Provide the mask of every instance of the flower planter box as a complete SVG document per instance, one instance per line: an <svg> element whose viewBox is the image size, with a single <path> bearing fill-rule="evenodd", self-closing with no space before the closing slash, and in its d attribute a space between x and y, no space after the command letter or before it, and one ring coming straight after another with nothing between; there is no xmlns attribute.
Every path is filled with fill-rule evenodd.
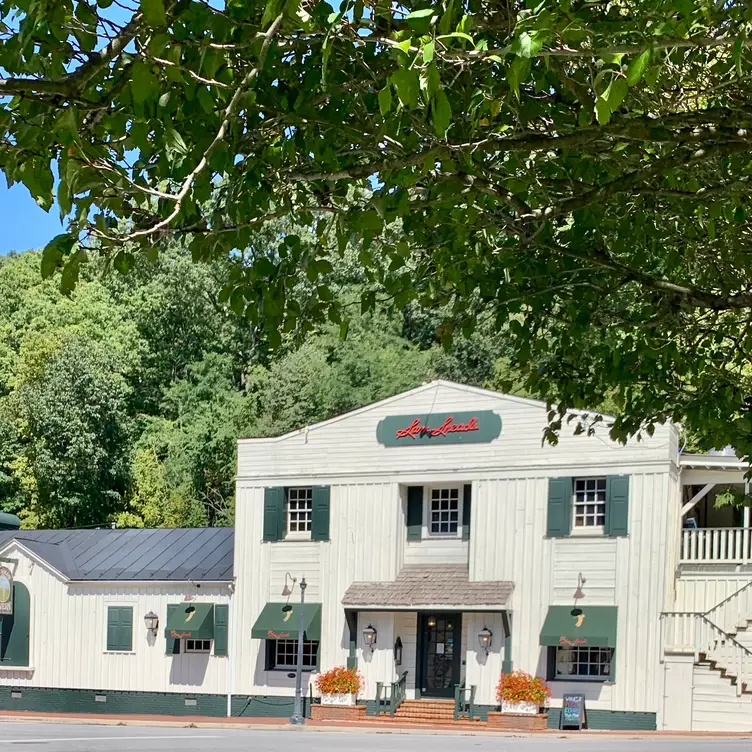
<svg viewBox="0 0 752 752"><path fill-rule="evenodd" d="M501 712L488 712L488 728L522 731L543 731L547 730L547 713L538 713L534 715L526 714L516 714Z"/></svg>
<svg viewBox="0 0 752 752"><path fill-rule="evenodd" d="M502 700L501 705L501 712L505 714L526 715L537 715L539 712L539 707L536 703L528 702L519 702L515 703Z"/></svg>
<svg viewBox="0 0 752 752"><path fill-rule="evenodd" d="M321 704L331 706L345 706L347 707L356 705L356 694L321 694Z"/></svg>
<svg viewBox="0 0 752 752"><path fill-rule="evenodd" d="M366 705L335 705L313 704L311 707L311 721L326 721L343 722L364 721L366 717Z"/></svg>

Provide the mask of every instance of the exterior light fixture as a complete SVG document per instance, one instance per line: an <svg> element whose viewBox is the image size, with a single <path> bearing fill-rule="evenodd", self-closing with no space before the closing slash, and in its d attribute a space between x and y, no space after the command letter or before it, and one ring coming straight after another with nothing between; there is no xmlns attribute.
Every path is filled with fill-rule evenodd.
<svg viewBox="0 0 752 752"><path fill-rule="evenodd" d="M395 642L394 647L394 658L396 666L402 666L403 649L403 645L400 637L398 636Z"/></svg>
<svg viewBox="0 0 752 752"><path fill-rule="evenodd" d="M288 571L285 575L285 582L284 587L282 593L281 592L282 597L289 598L292 594L292 588L296 585L297 579L291 576ZM292 587L288 586L288 581L291 581Z"/></svg>
<svg viewBox="0 0 752 752"><path fill-rule="evenodd" d="M491 647L493 634L486 626L478 633L478 639L480 647L485 651L486 655L488 655L489 649Z"/></svg>
<svg viewBox="0 0 752 752"><path fill-rule="evenodd" d="M427 623L429 628L433 628L436 627L436 618L432 616L428 618L428 622Z"/></svg>
<svg viewBox="0 0 752 752"><path fill-rule="evenodd" d="M149 611L144 617L144 622L146 629L156 636L159 624L159 617L153 611Z"/></svg>
<svg viewBox="0 0 752 752"><path fill-rule="evenodd" d="M373 652L373 647L377 641L377 631L371 624L363 630L363 640L365 645L371 648L371 652Z"/></svg>
<svg viewBox="0 0 752 752"><path fill-rule="evenodd" d="M582 589L582 585L586 584L586 580L580 572L578 578L578 583L577 588L573 596L575 603L579 600L584 599L585 595Z"/></svg>

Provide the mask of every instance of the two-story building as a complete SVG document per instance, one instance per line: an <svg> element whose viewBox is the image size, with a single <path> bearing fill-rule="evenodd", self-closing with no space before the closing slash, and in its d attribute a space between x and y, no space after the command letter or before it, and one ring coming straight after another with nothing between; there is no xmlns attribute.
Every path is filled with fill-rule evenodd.
<svg viewBox="0 0 752 752"><path fill-rule="evenodd" d="M592 728L655 728L664 698L660 614L672 603L681 511L677 431L669 426L625 446L612 442L603 424L590 435L564 430L556 447L542 442L548 411L543 403L445 382L435 382L342 416L277 438L240 441L238 450L235 633L244 650L237 658L236 691L249 694L292 693L296 627L294 613L282 611L287 574L306 579L307 619L304 659L309 669L356 664L365 679L365 698L374 698L378 684L389 685L406 672L408 698L452 698L456 685L473 686L480 713L496 704L496 686L503 670L522 669L550 679L555 707L567 691L585 694ZM375 646L364 645L363 629L376 630ZM487 629L492 634L489 650L481 647L479 634Z"/></svg>
<svg viewBox="0 0 752 752"><path fill-rule="evenodd" d="M360 699L370 706L397 687L416 718L420 709L472 693L476 718L497 705L496 688L501 672L520 669L548 679L552 692L549 726L557 726L563 694L585 695L588 727L608 729L752 730L752 629L752 537L749 506L727 502L744 497L746 465L732 456L683 454L678 427L668 425L624 445L610 441L606 419L580 434L567 422L555 446L542 441L549 417L544 403L439 381L284 436L239 441L235 530L23 531L0 515L0 709L159 713L201 715L287 716L292 712L303 578L306 582L303 633L304 692L310 703L313 674L337 666L356 666L366 681Z"/></svg>

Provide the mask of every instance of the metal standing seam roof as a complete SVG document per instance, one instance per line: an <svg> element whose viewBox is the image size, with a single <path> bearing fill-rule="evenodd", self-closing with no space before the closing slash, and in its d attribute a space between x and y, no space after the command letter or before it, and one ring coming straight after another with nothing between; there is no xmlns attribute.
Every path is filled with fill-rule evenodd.
<svg viewBox="0 0 752 752"><path fill-rule="evenodd" d="M82 581L187 581L230 582L233 576L234 528L184 528L178 529L15 530L0 531L0 549L13 540L17 541L71 580Z"/></svg>
<svg viewBox="0 0 752 752"><path fill-rule="evenodd" d="M467 565L407 565L399 573L394 581L378 582L355 582L347 589L342 602L345 607L375 607L458 606L481 607L506 605L513 591L514 583L510 581L470 581Z"/></svg>

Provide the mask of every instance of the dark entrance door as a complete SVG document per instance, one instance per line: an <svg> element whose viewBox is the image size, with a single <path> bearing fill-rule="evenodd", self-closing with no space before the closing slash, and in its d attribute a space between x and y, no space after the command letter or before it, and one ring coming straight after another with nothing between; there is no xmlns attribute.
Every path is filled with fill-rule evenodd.
<svg viewBox="0 0 752 752"><path fill-rule="evenodd" d="M447 613L420 614L419 625L420 688L422 697L454 697L454 686L460 683L461 667L461 614Z"/></svg>

